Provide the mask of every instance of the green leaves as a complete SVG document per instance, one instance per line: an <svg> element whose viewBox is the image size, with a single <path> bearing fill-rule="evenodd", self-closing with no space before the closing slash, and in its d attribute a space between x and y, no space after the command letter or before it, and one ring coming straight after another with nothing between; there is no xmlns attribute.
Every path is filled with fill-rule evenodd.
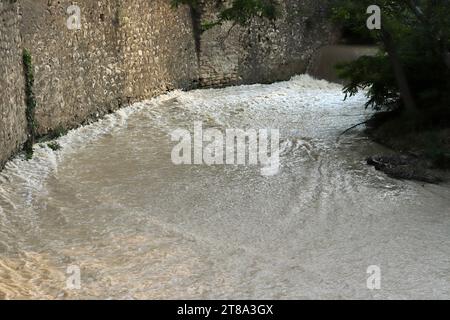
<svg viewBox="0 0 450 320"><path fill-rule="evenodd" d="M24 48L22 56L25 79L25 86L26 108L26 115L28 131L28 138L25 143L24 150L26 154L27 159L31 159L33 155L33 146L36 134L36 129L37 125L35 119L35 110L37 105L33 89L34 85L34 69L32 64L32 60L31 53L26 49Z"/></svg>
<svg viewBox="0 0 450 320"><path fill-rule="evenodd" d="M233 0L232 6L220 12L219 17L219 21L233 21L241 25L246 25L250 22L252 18L257 17L262 17L266 18L270 20L275 20L277 13L277 3L273 1L267 0Z"/></svg>
<svg viewBox="0 0 450 320"><path fill-rule="evenodd" d="M380 46L380 54L375 57L364 57L354 62L338 66L340 76L348 81L344 91L347 96L356 94L360 89L367 89L369 99L367 105L376 109L385 107L394 108L402 106L398 81L395 81L394 72L382 34L388 33L395 47L395 52L401 63L410 87L419 108L424 109L434 105L442 108L450 108L450 74L447 60L450 44L450 1L442 0L431 1L419 0L378 1L370 0L355 1L351 0L336 0L333 10L333 19L345 28L350 29L362 39L370 37ZM368 30L366 26L367 12L367 6L377 4L382 10L382 30Z"/></svg>
<svg viewBox="0 0 450 320"><path fill-rule="evenodd" d="M361 90L367 89L368 101L365 107L371 107L375 109L380 109L384 107L391 108L396 108L399 97L398 90L396 85L395 78L392 72L387 56L381 53L376 56L364 56L353 62L339 65L337 66L338 74L341 78L345 79L349 82L344 88L345 98L355 95Z"/></svg>
<svg viewBox="0 0 450 320"><path fill-rule="evenodd" d="M272 20L276 19L278 11L278 2L275 0L233 0L229 6L222 7L218 12L217 19L214 21L202 22L203 30L206 30L228 21L232 21L236 24L243 25L248 25L254 17L258 17ZM199 0L172 0L172 6L177 7L181 5L188 5L196 9L200 9L201 3ZM217 4L223 4L221 0L217 0Z"/></svg>
<svg viewBox="0 0 450 320"><path fill-rule="evenodd" d="M199 0L171 0L171 6L175 8L180 6L181 5L188 5L195 8L198 8L200 3Z"/></svg>

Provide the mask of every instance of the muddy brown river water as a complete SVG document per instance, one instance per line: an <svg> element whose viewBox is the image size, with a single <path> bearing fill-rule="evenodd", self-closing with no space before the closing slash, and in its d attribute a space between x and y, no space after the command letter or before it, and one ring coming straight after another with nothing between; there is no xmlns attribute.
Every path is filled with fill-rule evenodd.
<svg viewBox="0 0 450 320"><path fill-rule="evenodd" d="M267 85L242 86L216 90L178 91L123 109L99 122L70 132L59 140L63 150L54 152L44 145L36 147L35 159L27 162L18 157L10 162L0 176L0 298L100 298L104 299L229 298L253 299L350 298L450 298L450 188L449 184L431 185L393 180L365 165L364 158L368 155L384 151L382 147L370 141L359 131L354 131L337 141L338 133L369 116L363 107L365 96L359 95L344 102L340 86L300 75L290 81ZM195 120L216 128L279 128L281 135L281 166L276 174L264 177L257 166L239 166L173 165L171 159L172 142L169 133L178 128L191 129ZM375 265L381 270L381 290L367 289L368 267ZM67 286L69 266L79 267L81 281L78 290Z"/></svg>

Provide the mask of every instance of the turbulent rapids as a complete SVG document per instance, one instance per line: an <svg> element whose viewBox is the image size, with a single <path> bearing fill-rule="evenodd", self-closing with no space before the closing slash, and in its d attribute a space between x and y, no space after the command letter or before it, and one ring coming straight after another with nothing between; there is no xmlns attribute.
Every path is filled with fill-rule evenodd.
<svg viewBox="0 0 450 320"><path fill-rule="evenodd" d="M186 92L177 91L121 110L96 123L72 131L58 140L62 150L54 151L44 145L36 145L34 158L27 162L19 157L9 162L0 176L0 298L117 298L132 299L155 298L240 298L244 299L357 298L450 298L450 188L449 184L433 185L393 180L365 164L365 157L385 150L356 131L337 140L338 135L348 127L364 120L370 113L363 108L365 98L362 94L344 102L340 86L300 75L287 82ZM174 165L171 160L173 143L169 133L179 128L190 129L197 120L205 126L222 130L229 128L278 128L280 132L280 166L276 175L264 176L256 166L194 165ZM369 290L366 285L368 266L379 266L381 273L381 290ZM67 287L68 270L73 265L80 270L80 288Z"/></svg>

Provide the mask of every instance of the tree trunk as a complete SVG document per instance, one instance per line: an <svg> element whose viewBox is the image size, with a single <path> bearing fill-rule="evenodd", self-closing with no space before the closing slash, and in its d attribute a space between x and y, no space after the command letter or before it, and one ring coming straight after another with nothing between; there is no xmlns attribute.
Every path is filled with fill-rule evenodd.
<svg viewBox="0 0 450 320"><path fill-rule="evenodd" d="M400 91L401 98L408 113L411 114L415 114L417 111L417 106L411 91L407 77L403 66L391 36L387 31L383 29L382 32L382 39L389 57L392 66L394 70L395 77Z"/></svg>

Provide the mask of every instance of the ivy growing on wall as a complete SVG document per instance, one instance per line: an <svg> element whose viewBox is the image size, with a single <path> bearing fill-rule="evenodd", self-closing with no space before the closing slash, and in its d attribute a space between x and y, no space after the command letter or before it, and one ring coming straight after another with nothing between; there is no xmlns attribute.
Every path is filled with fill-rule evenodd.
<svg viewBox="0 0 450 320"><path fill-rule="evenodd" d="M32 57L30 51L24 48L23 53L23 62L25 81L26 112L27 127L28 135L27 141L25 142L24 149L27 159L31 159L33 155L33 146L35 141L37 124L35 118L36 101L35 96L33 91L34 83L34 70L32 62Z"/></svg>

